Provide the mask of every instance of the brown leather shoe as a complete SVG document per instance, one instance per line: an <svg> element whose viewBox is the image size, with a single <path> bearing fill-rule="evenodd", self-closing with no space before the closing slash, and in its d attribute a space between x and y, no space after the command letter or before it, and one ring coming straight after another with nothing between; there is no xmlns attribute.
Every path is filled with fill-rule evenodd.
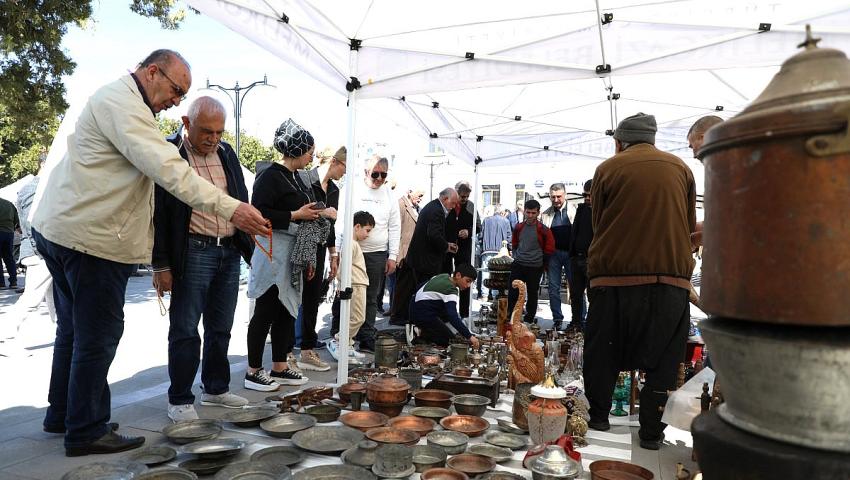
<svg viewBox="0 0 850 480"><path fill-rule="evenodd" d="M92 454L107 454L125 451L140 447L145 441L145 437L131 437L120 435L111 431L88 445L77 447L66 447L66 456L71 457L82 456Z"/></svg>

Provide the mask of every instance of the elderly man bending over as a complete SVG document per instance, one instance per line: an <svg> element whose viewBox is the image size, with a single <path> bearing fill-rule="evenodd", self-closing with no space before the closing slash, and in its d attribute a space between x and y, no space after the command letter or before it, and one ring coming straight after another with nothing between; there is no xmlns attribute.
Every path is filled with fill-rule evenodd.
<svg viewBox="0 0 850 480"><path fill-rule="evenodd" d="M116 434L110 420L110 392L106 377L123 332L123 308L127 282L136 265L150 262L153 240L154 182L195 209L229 220L234 226L250 234L265 234L267 222L255 208L234 198L196 174L190 166L160 134L154 115L181 102L191 86L190 66L177 52L158 49L145 58L134 72L100 88L89 99L68 139L68 151L47 181L44 197L37 205L32 224L33 235L54 280L57 317L57 327L47 409L43 428L50 433L65 433L66 456L119 452L143 445L145 437L127 437Z"/></svg>

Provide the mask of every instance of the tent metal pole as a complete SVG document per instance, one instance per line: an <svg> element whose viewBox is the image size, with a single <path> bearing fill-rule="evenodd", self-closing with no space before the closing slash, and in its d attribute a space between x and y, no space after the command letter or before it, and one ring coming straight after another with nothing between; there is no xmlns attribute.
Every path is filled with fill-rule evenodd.
<svg viewBox="0 0 850 480"><path fill-rule="evenodd" d="M473 219L470 240L472 244L470 259L470 265L475 266L475 260L477 241L477 233L478 212L481 206L480 193L480 172L479 167L480 149L481 141L477 140L475 145L474 174L474 181L472 198L473 200ZM467 327L472 333L474 324L471 310L467 319ZM470 284L470 309L471 307L472 286ZM476 293L481 296L481 291Z"/></svg>
<svg viewBox="0 0 850 480"><path fill-rule="evenodd" d="M340 285L339 290L341 294L339 336L339 356L337 372L337 384L341 385L347 382L348 376L351 299L350 301L353 230L353 210L354 188L361 179L357 152L355 131L356 123L357 89L355 88L349 93L348 102L348 118L346 175L345 188L342 245L336 246L340 254ZM351 50L349 66L351 77L357 77L358 50Z"/></svg>
<svg viewBox="0 0 850 480"><path fill-rule="evenodd" d="M596 12L596 18L599 36L599 42L601 53L602 61L601 65L607 65L605 54L603 35L602 29L601 16L601 11L599 5L599 0L595 0Z"/></svg>

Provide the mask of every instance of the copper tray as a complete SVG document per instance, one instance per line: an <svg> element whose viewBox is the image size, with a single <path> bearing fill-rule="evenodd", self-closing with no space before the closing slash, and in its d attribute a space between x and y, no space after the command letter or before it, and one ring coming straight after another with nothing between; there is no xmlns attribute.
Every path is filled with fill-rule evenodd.
<svg viewBox="0 0 850 480"><path fill-rule="evenodd" d="M159 465L167 462L175 458L177 454L175 449L165 446L160 445L158 446L150 446L134 452L126 458L129 461L143 463L149 467Z"/></svg>
<svg viewBox="0 0 850 480"><path fill-rule="evenodd" d="M261 461L288 467L304 460L306 454L296 448L285 446L274 446L259 450L253 453L250 458L253 461Z"/></svg>
<svg viewBox="0 0 850 480"><path fill-rule="evenodd" d="M181 422L167 426L162 429L162 433L171 441L178 444L183 444L216 438L220 433L222 429L221 425L217 420L205 419L198 419Z"/></svg>
<svg viewBox="0 0 850 480"><path fill-rule="evenodd" d="M598 460L591 463L589 467L592 480L651 480L655 477L652 472L640 466L625 462L606 460Z"/></svg>
<svg viewBox="0 0 850 480"><path fill-rule="evenodd" d="M279 414L281 410L277 407L260 407L258 408L250 408L231 411L224 414L221 418L222 421L228 422L240 427L256 427L263 421Z"/></svg>
<svg viewBox="0 0 850 480"><path fill-rule="evenodd" d="M294 433L314 426L317 422L316 418L310 415L294 413L281 414L265 420L261 422L260 427L263 431L272 436L282 438L291 438Z"/></svg>
<svg viewBox="0 0 850 480"><path fill-rule="evenodd" d="M340 416L339 421L345 425L359 430L365 432L371 429L387 425L390 417L382 413L370 411L355 411Z"/></svg>
<svg viewBox="0 0 850 480"><path fill-rule="evenodd" d="M293 480L374 480L378 478L370 471L360 467L349 465L325 465L304 469L294 474Z"/></svg>
<svg viewBox="0 0 850 480"><path fill-rule="evenodd" d="M420 436L417 432L400 428L386 427L380 427L371 429L366 432L366 437L371 440L383 444L399 444L412 446L418 443Z"/></svg>
<svg viewBox="0 0 850 480"><path fill-rule="evenodd" d="M447 466L455 470L471 475L476 475L492 471L496 466L496 461L492 458L480 455L464 453L455 456L447 460Z"/></svg>
<svg viewBox="0 0 850 480"><path fill-rule="evenodd" d="M463 433L471 437L475 437L480 435L486 431L490 425L488 421L480 417L465 415L453 415L444 418L440 421L440 425L445 429Z"/></svg>
<svg viewBox="0 0 850 480"><path fill-rule="evenodd" d="M422 389L413 394L416 407L438 407L447 409L451 407L454 394L451 392L445 390L431 389Z"/></svg>
<svg viewBox="0 0 850 480"><path fill-rule="evenodd" d="M346 426L317 426L297 432L292 436L292 441L295 446L303 450L314 453L328 455L337 455L350 448L356 445L364 436L363 432Z"/></svg>
<svg viewBox="0 0 850 480"><path fill-rule="evenodd" d="M387 423L387 426L414 431L421 437L426 435L436 428L436 421L422 417L408 415L406 416L401 416L390 419Z"/></svg>
<svg viewBox="0 0 850 480"><path fill-rule="evenodd" d="M198 476L189 470L177 467L161 467L157 468L151 469L135 477L134 480L197 480Z"/></svg>

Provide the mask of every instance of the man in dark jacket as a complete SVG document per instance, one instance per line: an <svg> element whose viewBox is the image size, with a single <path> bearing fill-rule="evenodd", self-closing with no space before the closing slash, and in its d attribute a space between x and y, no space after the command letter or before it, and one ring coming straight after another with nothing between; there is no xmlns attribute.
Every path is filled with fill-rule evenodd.
<svg viewBox="0 0 850 480"><path fill-rule="evenodd" d="M584 297L585 291L588 285L587 268L587 255L593 236L592 215L591 204L592 200L590 195L592 180L588 180L584 185L583 192L584 203L578 205L571 231L570 245L569 249L572 279L569 285L570 289L572 318L569 328L584 331L586 311Z"/></svg>
<svg viewBox="0 0 850 480"><path fill-rule="evenodd" d="M471 264L472 244L471 240L474 212L474 204L468 200L472 190L468 182L462 181L454 185L458 195L458 204L448 214L446 222L446 236L448 241L457 243L458 247L457 253L447 253L444 261L443 272L452 275L460 264ZM460 291L459 310L461 318L468 318L471 294L471 288ZM480 232L480 220L478 229Z"/></svg>
<svg viewBox="0 0 850 480"><path fill-rule="evenodd" d="M458 204L458 194L453 188L447 188L440 192L439 197L428 203L420 212L404 263L405 267L399 274L394 295L392 317L397 324L401 319L405 321L409 318L408 311L410 298L420 285L441 271L446 253L457 253L457 244L446 241L446 218L449 213Z"/></svg>
<svg viewBox="0 0 850 480"><path fill-rule="evenodd" d="M539 221L540 205L537 200L531 199L524 204L524 220L516 225L512 235L513 255L514 261L511 265L510 283L517 279L523 281L527 288L526 313L524 320L530 323L536 322L536 314L540 284L544 266L548 265L549 257L555 252L555 241L550 229ZM519 291L515 288L510 288L508 299L509 312L512 312L518 300Z"/></svg>
<svg viewBox="0 0 850 480"><path fill-rule="evenodd" d="M5 288L5 279L3 275L3 262L8 270L10 288L17 289L17 267L13 251L14 232L19 229L20 224L18 214L15 205L7 200L0 198L0 288Z"/></svg>
<svg viewBox="0 0 850 480"><path fill-rule="evenodd" d="M640 369L645 371L646 381L640 393L639 437L641 448L658 450L664 438L661 408L667 403L667 391L675 389L678 367L685 355L687 334L690 325L689 302L690 280L694 266L690 237L695 228L696 189L693 174L682 160L655 147L656 119L651 115L639 113L621 121L614 134L616 154L597 167L592 183L594 237L589 250L588 264L590 307L584 345L584 376L590 416L589 427L598 430L610 429L608 418L614 388L620 371Z"/></svg>
<svg viewBox="0 0 850 480"><path fill-rule="evenodd" d="M155 235L153 252L154 284L158 295L171 291L168 368L170 379L168 415L175 422L198 418L193 405L195 398L191 390L201 357L201 340L198 333L198 325L202 315L204 321L203 364L201 377L203 388L201 404L240 408L249 402L245 399L229 392L230 370L227 354L239 286L240 256L249 262L254 244L248 235L238 230L227 220L195 210L157 185L155 193ZM238 158L232 148L220 140L225 126L225 111L221 103L210 97L199 97L189 108L187 116L181 117L187 133L178 133L168 139L177 146L181 155L200 176L237 199L247 203L248 195Z"/></svg>

